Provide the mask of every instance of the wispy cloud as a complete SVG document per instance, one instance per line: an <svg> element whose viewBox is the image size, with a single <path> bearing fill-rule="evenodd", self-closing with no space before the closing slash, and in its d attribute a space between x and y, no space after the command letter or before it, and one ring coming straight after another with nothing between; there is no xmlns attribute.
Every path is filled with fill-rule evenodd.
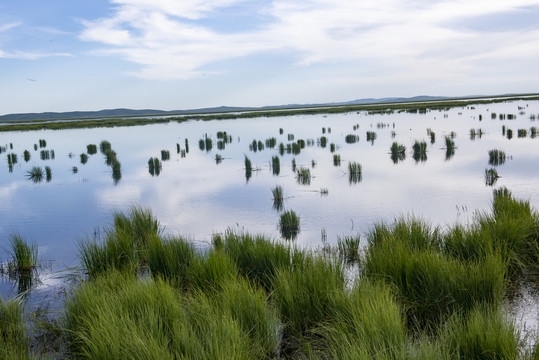
<svg viewBox="0 0 539 360"><path fill-rule="evenodd" d="M74 55L67 53L57 53L35 52L27 52L21 51L7 52L0 50L0 58L9 59L33 60L50 57L70 57Z"/></svg>
<svg viewBox="0 0 539 360"><path fill-rule="evenodd" d="M493 14L514 14L532 9L539 13L539 0L467 0L437 1L365 0L361 1L339 0L276 0L260 6L258 16L264 15L268 20L262 27L234 32L218 32L210 25L225 10L232 11L241 0L188 0L179 2L172 0L113 0L114 7L109 17L83 22L85 29L79 38L107 45L101 53L117 55L142 67L135 76L153 79L180 79L200 76L205 66L227 59L277 51L287 51L299 66L331 62L376 62L390 71L406 71L410 69L424 73L445 68L456 72L480 69L479 61L513 57L522 56L537 59L537 44L539 40L539 27L524 29L505 26L503 31L475 31L456 24Z"/></svg>

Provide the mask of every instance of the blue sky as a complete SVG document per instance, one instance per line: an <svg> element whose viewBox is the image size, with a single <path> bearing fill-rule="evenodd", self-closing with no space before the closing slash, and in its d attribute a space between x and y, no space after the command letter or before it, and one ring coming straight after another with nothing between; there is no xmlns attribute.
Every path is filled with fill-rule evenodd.
<svg viewBox="0 0 539 360"><path fill-rule="evenodd" d="M539 0L273 0L0 0L0 114L27 112L91 110L122 107L171 110L218 106L257 106L299 103L316 103L353 100L357 98L427 95L457 96L461 95L539 92Z"/></svg>

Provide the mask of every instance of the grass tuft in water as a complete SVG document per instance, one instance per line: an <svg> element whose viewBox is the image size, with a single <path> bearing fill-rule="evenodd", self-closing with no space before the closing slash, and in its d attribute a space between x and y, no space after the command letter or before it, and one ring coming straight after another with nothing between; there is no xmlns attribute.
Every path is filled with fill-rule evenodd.
<svg viewBox="0 0 539 360"><path fill-rule="evenodd" d="M310 185L311 181L311 173L309 168L305 167L301 167L297 170L296 175L296 179L298 184L305 185Z"/></svg>
<svg viewBox="0 0 539 360"><path fill-rule="evenodd" d="M39 183L43 180L44 174L43 170L41 167L37 166L33 166L30 170L28 170L26 175L29 180L35 183Z"/></svg>
<svg viewBox="0 0 539 360"><path fill-rule="evenodd" d="M506 159L506 155L504 151L496 149L495 149L488 151L489 157L489 164L493 166L503 165L504 164Z"/></svg>
<svg viewBox="0 0 539 360"><path fill-rule="evenodd" d="M28 150L24 150L23 157L25 162L28 162L30 159L31 158L30 153Z"/></svg>
<svg viewBox="0 0 539 360"><path fill-rule="evenodd" d="M485 184L488 186L493 186L497 181L500 176L499 177L498 173L495 168L491 168L489 169L485 169Z"/></svg>
<svg viewBox="0 0 539 360"><path fill-rule="evenodd" d="M284 199L283 190L282 186L276 186L276 187L271 189L271 190L273 197L273 208L278 211L282 210L283 208L283 201Z"/></svg>
<svg viewBox="0 0 539 360"><path fill-rule="evenodd" d="M36 268L38 259L38 249L36 243L28 243L20 234L12 234L9 236L10 250L10 259L7 265L9 273L16 273L27 272Z"/></svg>
<svg viewBox="0 0 539 360"><path fill-rule="evenodd" d="M453 140L450 136L445 136L445 142L446 148L445 159L446 161L451 159L454 156L456 147L455 148L455 144Z"/></svg>
<svg viewBox="0 0 539 360"><path fill-rule="evenodd" d="M425 141L421 141L421 142L416 140L413 145L413 157L416 162L425 162L427 159L427 144Z"/></svg>
<svg viewBox="0 0 539 360"><path fill-rule="evenodd" d="M49 182L52 180L52 172L50 167L49 166L45 166L46 181Z"/></svg>
<svg viewBox="0 0 539 360"><path fill-rule="evenodd" d="M337 250L338 254L340 258L347 263L354 263L359 261L360 241L360 235L354 237L350 236L347 236L343 238L338 237Z"/></svg>
<svg viewBox="0 0 539 360"><path fill-rule="evenodd" d="M362 178L362 165L356 162L349 162L348 166L349 176L349 184L353 184L361 182Z"/></svg>
<svg viewBox="0 0 539 360"><path fill-rule="evenodd" d="M85 153L81 153L80 156L80 160L81 164L86 164L88 160L88 155Z"/></svg>
<svg viewBox="0 0 539 360"><path fill-rule="evenodd" d="M87 147L87 152L89 155L93 155L97 153L97 146L94 144L88 144Z"/></svg>
<svg viewBox="0 0 539 360"><path fill-rule="evenodd" d="M273 175L278 176L280 173L280 160L278 156L272 156L272 171Z"/></svg>
<svg viewBox="0 0 539 360"><path fill-rule="evenodd" d="M406 157L406 150L405 146L397 143L398 142L393 142L391 147L390 148L391 154L391 158L394 164L396 164L400 161L404 161Z"/></svg>
<svg viewBox="0 0 539 360"><path fill-rule="evenodd" d="M279 222L279 228L282 236L286 239L290 240L296 238L300 230L300 218L293 210L289 210L281 214Z"/></svg>

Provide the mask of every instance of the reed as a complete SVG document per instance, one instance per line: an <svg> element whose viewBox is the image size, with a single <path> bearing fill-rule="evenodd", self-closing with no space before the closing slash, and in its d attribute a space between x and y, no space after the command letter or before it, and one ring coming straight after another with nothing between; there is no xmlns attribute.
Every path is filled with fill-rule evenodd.
<svg viewBox="0 0 539 360"><path fill-rule="evenodd" d="M513 130L511 129L507 129L506 132L506 136L508 140L509 138L509 140L513 138Z"/></svg>
<svg viewBox="0 0 539 360"><path fill-rule="evenodd" d="M354 237L350 236L346 236L343 238L338 237L337 247L337 251L340 258L347 263L354 263L359 261L360 253L359 254L360 248L360 235Z"/></svg>
<svg viewBox="0 0 539 360"><path fill-rule="evenodd" d="M216 154L214 159L217 165L218 165L223 161L223 157L219 154Z"/></svg>
<svg viewBox="0 0 539 360"><path fill-rule="evenodd" d="M245 175L246 181L249 181L250 177L251 179L253 169L252 166L251 160L245 155L244 157Z"/></svg>
<svg viewBox="0 0 539 360"><path fill-rule="evenodd" d="M30 342L26 333L26 326L24 322L24 311L20 302L14 299L5 302L0 296L0 337L2 344L0 347L0 358L4 359L29 360L31 359L30 352Z"/></svg>
<svg viewBox="0 0 539 360"><path fill-rule="evenodd" d="M519 138L523 138L527 137L528 131L525 129L518 129L517 132L517 137Z"/></svg>
<svg viewBox="0 0 539 360"><path fill-rule="evenodd" d="M334 154L333 157L333 165L337 167L341 165L341 159L340 154Z"/></svg>
<svg viewBox="0 0 539 360"><path fill-rule="evenodd" d="M34 243L28 243L20 234L12 234L9 236L10 250L10 259L7 265L9 273L21 273L30 271L36 268L38 260L38 246Z"/></svg>
<svg viewBox="0 0 539 360"><path fill-rule="evenodd" d="M298 184L305 185L310 185L311 181L311 173L309 168L305 167L300 167L296 172L296 179Z"/></svg>
<svg viewBox="0 0 539 360"><path fill-rule="evenodd" d="M205 143L204 139L200 139L199 142L199 149L202 151L206 150L205 149Z"/></svg>
<svg viewBox="0 0 539 360"><path fill-rule="evenodd" d="M421 141L421 142L416 140L413 145L413 157L416 162L423 162L427 160L427 145L425 141Z"/></svg>
<svg viewBox="0 0 539 360"><path fill-rule="evenodd" d="M294 141L294 134L288 134L287 139L288 137L288 141Z"/></svg>
<svg viewBox="0 0 539 360"><path fill-rule="evenodd" d="M41 148L45 148L47 145L46 140L44 139L39 139L39 147Z"/></svg>
<svg viewBox="0 0 539 360"><path fill-rule="evenodd" d="M88 144L87 147L87 152L89 155L93 155L97 153L97 146L94 144Z"/></svg>
<svg viewBox="0 0 539 360"><path fill-rule="evenodd" d="M350 184L354 184L362 181L362 165L356 162L349 162L348 165L349 178L349 182Z"/></svg>
<svg viewBox="0 0 539 360"><path fill-rule="evenodd" d="M280 143L279 146L279 152L280 156L283 156L285 151L285 147L283 143Z"/></svg>
<svg viewBox="0 0 539 360"><path fill-rule="evenodd" d="M28 162L29 161L31 156L30 157L30 152L28 150L24 150L23 157L25 162Z"/></svg>
<svg viewBox="0 0 539 360"><path fill-rule="evenodd" d="M390 146L391 158L394 164L396 164L400 161L404 161L406 156L406 150L405 146L397 143L398 142L393 142L391 148Z"/></svg>
<svg viewBox="0 0 539 360"><path fill-rule="evenodd" d="M488 186L493 186L497 181L500 176L499 177L498 173L495 168L491 168L489 169L485 169L485 184Z"/></svg>
<svg viewBox="0 0 539 360"><path fill-rule="evenodd" d="M170 152L167 150L161 150L161 161L165 161L170 160Z"/></svg>
<svg viewBox="0 0 539 360"><path fill-rule="evenodd" d="M149 172L151 175L152 176L159 176L160 173L162 168L162 165L158 158L150 158L148 161L148 166Z"/></svg>
<svg viewBox="0 0 539 360"><path fill-rule="evenodd" d="M110 141L104 140L100 142L100 150L103 155L106 155L106 152L111 150L112 149Z"/></svg>
<svg viewBox="0 0 539 360"><path fill-rule="evenodd" d="M265 146L270 149L272 149L276 146L277 142L277 139L274 137L273 137L265 140Z"/></svg>
<svg viewBox="0 0 539 360"><path fill-rule="evenodd" d="M336 145L333 143L331 143L330 146L330 152L333 152L331 153L335 152L336 148Z"/></svg>
<svg viewBox="0 0 539 360"><path fill-rule="evenodd" d="M185 140L185 149L186 153L189 153L189 145L187 137Z"/></svg>
<svg viewBox="0 0 539 360"><path fill-rule="evenodd" d="M373 146L375 140L377 136L376 132L371 131L367 131L366 133L366 137L367 141L370 141Z"/></svg>
<svg viewBox="0 0 539 360"><path fill-rule="evenodd" d="M436 140L436 136L435 132L431 131L430 131L428 135L430 136L430 143L433 144L434 144Z"/></svg>
<svg viewBox="0 0 539 360"><path fill-rule="evenodd" d="M49 182L52 180L52 171L50 167L49 166L45 166L46 181Z"/></svg>
<svg viewBox="0 0 539 360"><path fill-rule="evenodd" d="M272 171L273 175L278 176L280 173L280 160L278 156L273 156L272 159L272 163L271 168L272 166Z"/></svg>
<svg viewBox="0 0 539 360"><path fill-rule="evenodd" d="M121 169L121 163L116 159L114 159L111 165L112 173L112 177L114 181L115 185L116 184L120 181L122 176Z"/></svg>
<svg viewBox="0 0 539 360"><path fill-rule="evenodd" d="M493 149L488 152L489 158L489 164L493 166L503 165L504 164L506 159L506 155L504 151L497 149Z"/></svg>
<svg viewBox="0 0 539 360"><path fill-rule="evenodd" d="M117 159L117 155L115 151L110 149L108 150L106 150L104 154L105 156L105 163L109 166L111 166L113 162L113 161Z"/></svg>
<svg viewBox="0 0 539 360"><path fill-rule="evenodd" d="M296 161L294 157L291 162L292 170L294 172L296 172Z"/></svg>
<svg viewBox="0 0 539 360"><path fill-rule="evenodd" d="M284 132L283 128L279 128L279 133L281 136Z"/></svg>
<svg viewBox="0 0 539 360"><path fill-rule="evenodd" d="M75 166L73 166L71 170L73 174L77 174L78 172L78 168Z"/></svg>
<svg viewBox="0 0 539 360"><path fill-rule="evenodd" d="M80 160L81 164L86 164L88 160L88 155L85 153L81 153L80 156Z"/></svg>
<svg viewBox="0 0 539 360"><path fill-rule="evenodd" d="M148 249L148 265L151 273L154 279L163 278L174 287L186 291L190 284L188 276L188 270L195 258L196 251L192 244L180 237L176 237L168 238L163 240L158 237L154 237L150 239Z"/></svg>
<svg viewBox="0 0 539 360"><path fill-rule="evenodd" d="M345 136L345 142L348 144L353 144L359 141L359 136L353 134L349 134Z"/></svg>
<svg viewBox="0 0 539 360"><path fill-rule="evenodd" d="M35 183L39 183L43 180L44 174L43 170L41 167L37 166L33 166L30 170L28 170L26 175L29 180Z"/></svg>
<svg viewBox="0 0 539 360"><path fill-rule="evenodd" d="M292 143L291 146L291 150L292 154L297 155L299 155L301 151L301 146L297 143Z"/></svg>
<svg viewBox="0 0 539 360"><path fill-rule="evenodd" d="M327 144L327 138L326 136L322 136L321 138L320 136L320 147L325 148L326 148Z"/></svg>
<svg viewBox="0 0 539 360"><path fill-rule="evenodd" d="M445 160L447 161L451 159L454 156L456 147L454 142L450 136L445 136L446 151L445 156Z"/></svg>
<svg viewBox="0 0 539 360"><path fill-rule="evenodd" d="M290 240L295 239L299 233L300 229L300 218L293 210L289 210L281 214L279 222L279 227L281 234L285 239Z"/></svg>

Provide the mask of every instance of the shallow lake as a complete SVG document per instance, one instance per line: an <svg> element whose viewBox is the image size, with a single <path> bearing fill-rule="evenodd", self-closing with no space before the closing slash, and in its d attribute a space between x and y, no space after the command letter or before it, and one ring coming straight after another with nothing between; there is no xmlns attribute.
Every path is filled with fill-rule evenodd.
<svg viewBox="0 0 539 360"><path fill-rule="evenodd" d="M39 258L50 262L52 271L78 265L77 246L80 240L97 236L112 222L113 211L127 211L132 204L149 208L165 228L167 234L179 234L204 248L211 240L212 234L230 229L265 234L274 238L281 237L278 227L280 211L274 209L271 189L280 184L284 191L283 209L295 211L301 218L299 235L294 241L302 247L320 247L324 233L329 244L335 244L338 237L360 234L363 239L374 223L412 214L440 227L471 221L475 211L489 211L494 187L507 186L517 198L529 200L532 206L539 210L539 142L530 129L539 126L539 101L514 101L428 111L424 113L400 112L373 115L363 111L328 115L311 115L214 121L193 121L130 127L0 133L0 146L4 148L0 160L0 261L5 262L9 256L9 234L18 233L39 245ZM121 165L121 178L115 177L98 147L103 140L109 141ZM28 178L28 171L34 166L51 168L51 178L36 182ZM150 173L148 163L149 158L161 158L161 149L170 151L170 159L163 161L159 175ZM44 276L42 285L34 291L48 293L61 286L63 280ZM311 177L309 185L299 183L291 166L294 158L297 168L309 168ZM406 158L396 163L391 159L390 146L394 141L406 147ZM496 166L490 165L488 151L498 148L506 153L506 163ZM412 149L415 140L427 142L426 160L414 160ZM359 162L363 167L360 181L349 181L348 162ZM0 279L0 294L5 298L16 294L16 289L10 279ZM495 168L500 176L493 187L485 183L485 169ZM306 143L298 155L287 153L286 146L301 139ZM82 165L80 154L86 153L88 144L97 144L98 151ZM456 148L453 155L446 153L445 136L451 136ZM277 176L271 165L273 155L280 158L280 170ZM253 168L250 178L246 176L244 156L251 160ZM229 142L223 145L218 144L217 132L226 132ZM200 149L199 140L212 139L212 149ZM355 143L346 143L346 135L356 135L360 139ZM17 155L17 162L9 166L7 156L12 153ZM253 140L262 142L265 149L252 149ZM266 139L276 138L276 147L267 148ZM367 132L375 132L376 139L367 142ZM340 167L334 163L334 154L340 155ZM284 155L279 154L279 143L285 146ZM187 139L190 150L182 155ZM30 159L25 161L24 150L30 152ZM40 147L39 139L46 140L46 146ZM482 133L471 137L471 129ZM216 163L216 155L222 156L222 162ZM40 154L48 150L49 159Z"/></svg>

